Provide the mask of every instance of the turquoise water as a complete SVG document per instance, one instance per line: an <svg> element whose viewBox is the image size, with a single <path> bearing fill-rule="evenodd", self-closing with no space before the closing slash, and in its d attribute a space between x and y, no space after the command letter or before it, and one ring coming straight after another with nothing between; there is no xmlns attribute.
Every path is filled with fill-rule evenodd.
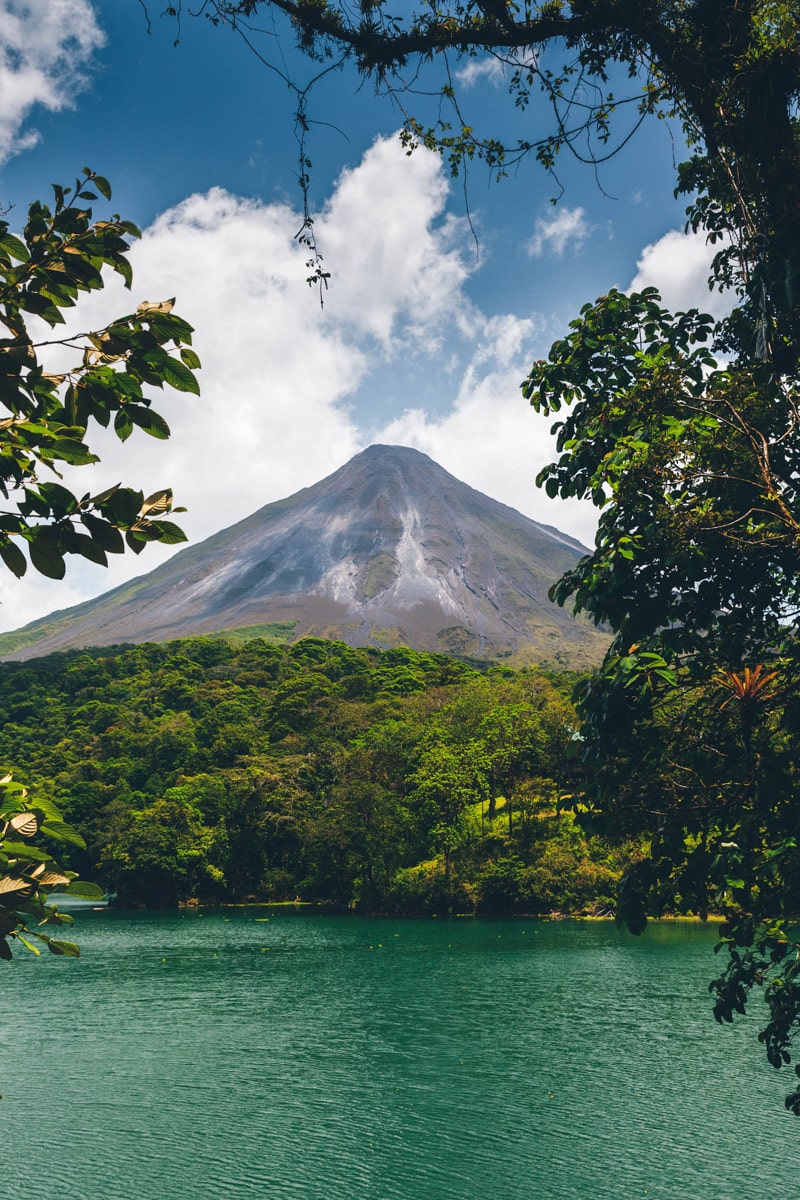
<svg viewBox="0 0 800 1200"><path fill-rule="evenodd" d="M3 970L1 1199L40 1193L79 1200L624 1200L751 1200L798 1194L800 1123L783 1111L782 1100L794 1077L765 1065L751 1023L722 1029L712 1021L707 993L715 931L691 924L654 927L637 940L604 923L387 920L320 916L275 910L166 914L88 913L77 918L82 960L33 959L21 952Z"/></svg>

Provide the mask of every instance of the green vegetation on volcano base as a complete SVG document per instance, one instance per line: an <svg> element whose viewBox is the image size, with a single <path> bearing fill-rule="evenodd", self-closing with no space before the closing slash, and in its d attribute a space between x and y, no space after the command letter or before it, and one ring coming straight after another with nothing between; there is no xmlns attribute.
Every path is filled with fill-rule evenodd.
<svg viewBox="0 0 800 1200"><path fill-rule="evenodd" d="M218 638L193 638L177 642L67 653L0 666L0 764L28 782L33 796L54 801L86 839L87 851L74 850L70 866L99 881L126 905L169 906L194 898L211 903L305 899L380 912L496 912L603 911L612 903L617 880L638 849L634 842L617 849L582 833L571 814L559 811L558 796L576 784L579 765L569 752L577 722L569 698L575 676L505 668L480 669L443 655L398 648L380 652L311 638L283 647L258 638L237 645Z"/></svg>

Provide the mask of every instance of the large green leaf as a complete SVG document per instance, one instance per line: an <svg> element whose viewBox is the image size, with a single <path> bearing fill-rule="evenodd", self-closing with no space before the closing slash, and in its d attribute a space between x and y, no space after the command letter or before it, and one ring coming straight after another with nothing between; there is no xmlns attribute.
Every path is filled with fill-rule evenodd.
<svg viewBox="0 0 800 1200"><path fill-rule="evenodd" d="M41 826L41 832L58 840L69 842L81 848L85 848L86 843L80 833L70 825L60 820L47 819L49 820Z"/></svg>
<svg viewBox="0 0 800 1200"><path fill-rule="evenodd" d="M158 413L147 407L128 403L123 410L130 420L151 436L163 440L168 439L170 435L170 430L166 421Z"/></svg>
<svg viewBox="0 0 800 1200"><path fill-rule="evenodd" d="M47 938L46 943L50 952L56 955L77 958L80 956L80 950L77 944L67 941Z"/></svg>
<svg viewBox="0 0 800 1200"><path fill-rule="evenodd" d="M12 257L20 261L24 262L28 261L29 257L28 249L22 241L14 235L8 232L4 232L0 238L0 251L4 250Z"/></svg>
<svg viewBox="0 0 800 1200"><path fill-rule="evenodd" d="M187 540L186 533L176 524L169 521L158 520L150 523L152 529L157 530L157 540L167 545L183 543Z"/></svg>
<svg viewBox="0 0 800 1200"><path fill-rule="evenodd" d="M124 542L119 529L102 519L91 514L86 513L80 518L89 532L93 541L107 553L122 553L124 549Z"/></svg>
<svg viewBox="0 0 800 1200"><path fill-rule="evenodd" d="M96 884L88 881L80 880L73 880L66 890L66 894L77 898L81 898L93 900L100 900L104 898L105 894L104 890Z"/></svg>
<svg viewBox="0 0 800 1200"><path fill-rule="evenodd" d="M190 369L182 362L171 357L168 362L163 363L160 369L163 379L175 389L179 391L200 395L200 390L198 381Z"/></svg>
<svg viewBox="0 0 800 1200"><path fill-rule="evenodd" d="M5 564L17 578L21 578L26 573L27 567L27 561L24 555L17 545L9 540L0 540L0 556Z"/></svg>
<svg viewBox="0 0 800 1200"><path fill-rule="evenodd" d="M29 543L29 553L32 564L39 572L49 578L62 579L66 573L66 566L63 556L55 544L50 541L46 541L41 538L36 538Z"/></svg>

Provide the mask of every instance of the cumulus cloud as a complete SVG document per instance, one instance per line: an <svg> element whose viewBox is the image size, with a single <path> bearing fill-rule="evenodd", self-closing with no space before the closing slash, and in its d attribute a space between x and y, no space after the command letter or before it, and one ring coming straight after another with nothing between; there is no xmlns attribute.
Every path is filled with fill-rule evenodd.
<svg viewBox="0 0 800 1200"><path fill-rule="evenodd" d="M190 510L179 518L193 543L330 473L373 440L417 446L473 486L535 518L590 543L596 522L592 506L551 501L533 485L536 473L555 454L549 419L534 415L519 387L532 359L543 354L552 332L542 316L485 315L469 300L465 284L475 266L466 229L444 213L448 185L440 158L422 149L408 160L397 140L378 139L356 167L344 172L314 226L333 277L323 310L306 284L306 250L293 239L301 218L288 204L267 204L216 188L188 198L159 217L133 248L134 288L129 294L116 279L81 305L76 328L98 328L142 300L177 298L176 310L196 327L195 346L203 362L200 399L166 390L154 403L173 429L169 442L154 441L137 430L124 446L103 430L91 438L102 463L74 471L68 480L81 495L123 480L148 492L172 484L177 502ZM32 571L20 582L0 573L0 628L13 629L40 615L78 602L152 569L175 550L151 545L140 558L116 557L108 570L72 560L65 582L51 583ZM446 397L437 415L414 406L388 420L376 419L377 398L369 394L376 372L405 403L420 374ZM357 422L355 404L367 396L372 426Z"/></svg>
<svg viewBox="0 0 800 1200"><path fill-rule="evenodd" d="M566 207L558 207L546 218L537 219L532 236L526 244L526 251L530 257L537 258L549 254L561 257L568 247L574 250L579 249L590 235L591 228L586 219L583 207L572 208Z"/></svg>
<svg viewBox="0 0 800 1200"><path fill-rule="evenodd" d="M487 84L492 87L499 88L507 84L513 73L518 71L522 73L535 71L538 57L527 46L518 50L505 52L502 56L492 53L487 54L483 57L467 57L462 66L454 73L457 82L463 90Z"/></svg>
<svg viewBox="0 0 800 1200"><path fill-rule="evenodd" d="M343 172L334 195L315 224L318 236L325 249L326 262L334 264L329 311L359 334L367 334L381 342L385 352L423 339L432 349L444 314L468 307L460 295L471 268L466 249L465 221L451 218L442 220L449 187L439 156L420 149L408 157L395 139L379 139L368 151L357 168Z"/></svg>
<svg viewBox="0 0 800 1200"><path fill-rule="evenodd" d="M507 78L504 63L496 57L490 55L483 58L469 58L463 66L456 71L455 75L458 82L462 87L470 88L485 82L495 87L501 87Z"/></svg>
<svg viewBox="0 0 800 1200"><path fill-rule="evenodd" d="M104 43L104 36L97 23L90 0L0 0L0 162L38 141L37 131L23 128L31 112L37 105L53 112L73 106L76 94L86 83L85 71L93 55Z"/></svg>
<svg viewBox="0 0 800 1200"><path fill-rule="evenodd" d="M550 430L554 418L537 415L522 396L520 385L535 354L540 351L545 321L539 317L521 318L509 315L483 320L476 341L478 347L467 367L452 410L437 418L419 408L411 408L376 432L375 441L410 445L425 452L463 481L544 524L552 525L591 545L597 525L597 512L591 505L577 501L553 501L535 486L535 476L555 456L555 442Z"/></svg>
<svg viewBox="0 0 800 1200"><path fill-rule="evenodd" d="M656 287L660 292L665 306L674 311L683 311L696 306L718 318L728 315L733 305L733 294L709 291L708 282L712 260L720 247L708 245L704 234L671 230L656 242L645 246L637 264L637 272L627 290L639 291L646 287Z"/></svg>

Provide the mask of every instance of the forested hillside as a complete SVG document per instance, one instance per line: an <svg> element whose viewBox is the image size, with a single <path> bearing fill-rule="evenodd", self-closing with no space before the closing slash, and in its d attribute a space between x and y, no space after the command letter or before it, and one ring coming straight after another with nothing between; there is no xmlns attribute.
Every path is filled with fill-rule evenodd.
<svg viewBox="0 0 800 1200"><path fill-rule="evenodd" d="M498 668L483 671L448 657L400 648L378 653L312 638L281 648L258 638L237 646L222 640L197 638L165 644L65 654L0 667L0 763L54 802L87 839L87 852L73 851L72 865L84 876L97 879L125 904L164 906L194 898L208 902L303 899L395 912L580 910L607 906L627 854L586 838L556 803L577 767L568 752L576 724L570 701L572 678Z"/></svg>

